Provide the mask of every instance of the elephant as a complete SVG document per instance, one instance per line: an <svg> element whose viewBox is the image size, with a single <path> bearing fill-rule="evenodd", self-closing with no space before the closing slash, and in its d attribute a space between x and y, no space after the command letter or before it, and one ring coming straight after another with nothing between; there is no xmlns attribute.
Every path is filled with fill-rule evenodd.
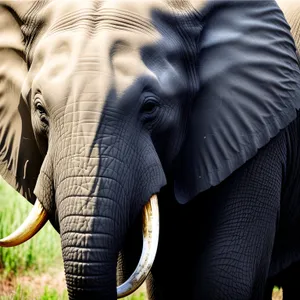
<svg viewBox="0 0 300 300"><path fill-rule="evenodd" d="M272 286L279 281L283 287L286 300L298 282L287 284L286 280L300 261L300 238L297 234L300 226L299 183L300 157L298 136L300 132L300 71L297 51L300 47L299 23L300 5L298 0L251 0L145 0L141 1L119 0L68 0L18 1L0 0L0 175L30 202L34 205L32 211L21 227L9 236L0 240L0 247L15 246L31 238L49 220L60 235L69 299L115 299L129 294L147 279L148 295L151 300L180 299L269 299Z"/></svg>

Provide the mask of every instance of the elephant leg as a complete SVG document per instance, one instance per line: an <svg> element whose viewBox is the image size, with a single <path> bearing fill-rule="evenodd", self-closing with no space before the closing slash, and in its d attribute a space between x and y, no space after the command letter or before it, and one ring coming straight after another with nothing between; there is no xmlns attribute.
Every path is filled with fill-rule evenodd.
<svg viewBox="0 0 300 300"><path fill-rule="evenodd" d="M281 274L281 282L283 290L283 300L293 300L298 297L299 293L300 273L300 262L295 262L297 263L294 263Z"/></svg>
<svg viewBox="0 0 300 300"><path fill-rule="evenodd" d="M282 179L283 170L286 163L285 139L283 134L280 134L265 147L261 149L255 157L246 163L218 186L209 191L214 202L214 210L210 215L213 224L202 253L197 262L198 270L193 299L207 299L254 300L263 299L271 258L280 207Z"/></svg>
<svg viewBox="0 0 300 300"><path fill-rule="evenodd" d="M147 292L148 300L164 300L163 296L160 293L154 278L152 274L152 272L150 272L149 276L148 274L146 285L147 283Z"/></svg>

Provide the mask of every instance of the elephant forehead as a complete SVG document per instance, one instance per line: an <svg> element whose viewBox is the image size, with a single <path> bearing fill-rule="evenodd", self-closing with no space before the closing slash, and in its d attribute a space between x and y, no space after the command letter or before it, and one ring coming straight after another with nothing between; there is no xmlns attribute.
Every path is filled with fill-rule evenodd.
<svg viewBox="0 0 300 300"><path fill-rule="evenodd" d="M141 75L155 76L145 65L141 57L141 49L147 45L155 43L158 37L132 32L127 32L124 38L124 33L119 30L110 31L106 30L101 30L92 37L88 37L84 34L68 32L63 31L54 35L45 35L36 45L30 69L27 78L27 85L29 90L31 86L37 86L40 90L53 92L58 83L66 88L55 92L66 93L73 91L77 94L88 92L96 92L104 94L108 92L108 87L113 87L119 96ZM57 99L68 98L67 94L58 96ZM91 85L91 78L94 78L94 85Z"/></svg>
<svg viewBox="0 0 300 300"><path fill-rule="evenodd" d="M196 12L200 12L207 4L207 0L144 0L142 1L128 0L49 0L47 1L33 1L33 5L24 13L22 18L24 22L22 28L26 43L26 50L29 58L31 56L35 46L42 37L62 33L77 34L81 31L87 38L92 38L101 31L121 31L121 38L127 38L127 34L133 32L140 33L144 33L148 41L153 42L158 39L160 35L153 23L153 13L158 11L170 15L183 15L188 16ZM103 43L97 46L103 47ZM143 44L147 41L141 41Z"/></svg>
<svg viewBox="0 0 300 300"><path fill-rule="evenodd" d="M200 12L208 3L208 0L145 0L141 1L131 0L88 0L84 1L80 0L49 0L47 1L35 1L33 6L28 12L26 17L33 17L29 15L32 14L41 13L40 17L42 17L46 20L55 20L55 24L58 20L63 23L56 24L64 26L64 22L81 19L88 19L85 21L98 25L103 25L113 23L116 25L116 20L124 18L128 21L138 21L140 26L146 30L152 27L151 23L152 13L155 10L170 14L185 15L192 11L196 11Z"/></svg>
<svg viewBox="0 0 300 300"><path fill-rule="evenodd" d="M98 78L98 87L102 89L102 94L108 93L107 86L113 87L119 96L141 75L155 76L145 65L141 57L141 49L149 45L155 45L162 37L162 33L158 31L153 20L153 12L158 11L166 14L187 16L201 10L207 1L201 0L188 1L184 0L146 0L142 1L124 0L94 1L70 0L53 0L44 2L36 1L24 17L25 22L23 28L25 35L27 55L32 63L27 82L27 91L34 81L45 82L49 91L53 91L58 81L70 91L71 79L84 72L85 76L93 72L93 77ZM83 92L85 81L76 80L76 88ZM67 98L65 94L56 99ZM95 76L96 71L99 75ZM64 89L59 90L63 93Z"/></svg>

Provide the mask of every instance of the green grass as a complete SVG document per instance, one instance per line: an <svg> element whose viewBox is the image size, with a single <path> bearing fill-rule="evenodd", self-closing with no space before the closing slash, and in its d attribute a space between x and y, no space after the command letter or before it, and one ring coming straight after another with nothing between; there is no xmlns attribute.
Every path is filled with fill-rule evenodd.
<svg viewBox="0 0 300 300"><path fill-rule="evenodd" d="M56 260L61 261L60 238L56 231L52 228L51 224L46 224L46 226L29 241L19 246L10 248L0 248L0 267L4 276L13 275L30 270L40 271L44 271L49 264ZM28 215L33 206L30 203L26 201L0 178L0 237L4 237L8 235L18 228L18 227Z"/></svg>
<svg viewBox="0 0 300 300"><path fill-rule="evenodd" d="M26 299L39 300L67 300L68 296L66 291L61 295L54 289L47 286L45 287L43 292L41 296L36 297L32 297L33 292L31 288L27 288L22 286L23 285L18 285L14 294L10 296L0 296L0 300L22 300Z"/></svg>
<svg viewBox="0 0 300 300"><path fill-rule="evenodd" d="M139 295L134 295L123 298L123 300L145 300L147 299L144 293L140 293Z"/></svg>

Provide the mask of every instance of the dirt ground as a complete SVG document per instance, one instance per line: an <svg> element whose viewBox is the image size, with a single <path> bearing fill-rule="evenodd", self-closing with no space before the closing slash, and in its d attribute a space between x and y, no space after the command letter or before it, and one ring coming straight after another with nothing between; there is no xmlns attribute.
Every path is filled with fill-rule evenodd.
<svg viewBox="0 0 300 300"><path fill-rule="evenodd" d="M273 291L273 295L272 300L282 300L283 299L282 294L282 290L274 292Z"/></svg>
<svg viewBox="0 0 300 300"><path fill-rule="evenodd" d="M30 296L34 299L39 298L40 295L42 295L46 286L50 289L55 289L59 295L63 294L66 287L64 271L53 268L47 271L49 272L39 275L35 274L10 278L4 280L0 278L0 296L10 296L14 294L16 290L18 285L22 286L31 291ZM135 294L140 294L141 292L146 293L145 285L142 285Z"/></svg>
<svg viewBox="0 0 300 300"><path fill-rule="evenodd" d="M55 289L61 295L66 288L64 272L60 270L54 269L46 273L39 275L35 274L17 277L9 278L4 280L0 278L0 296L8 296L13 294L16 290L18 285L27 288L32 291L32 297L34 298L42 295L46 286L51 289Z"/></svg>
<svg viewBox="0 0 300 300"><path fill-rule="evenodd" d="M31 295L33 298L37 297L43 293L45 286L51 289L55 289L61 295L66 288L64 273L63 271L55 269L49 270L49 272L45 274L38 276L36 274L24 276L19 277L5 280L0 280L0 296L8 296L12 295L15 291L17 286L20 285L30 289L34 293ZM273 292L273 300L282 300L282 290ZM145 286L143 285L137 292L136 295L143 291L145 294Z"/></svg>

